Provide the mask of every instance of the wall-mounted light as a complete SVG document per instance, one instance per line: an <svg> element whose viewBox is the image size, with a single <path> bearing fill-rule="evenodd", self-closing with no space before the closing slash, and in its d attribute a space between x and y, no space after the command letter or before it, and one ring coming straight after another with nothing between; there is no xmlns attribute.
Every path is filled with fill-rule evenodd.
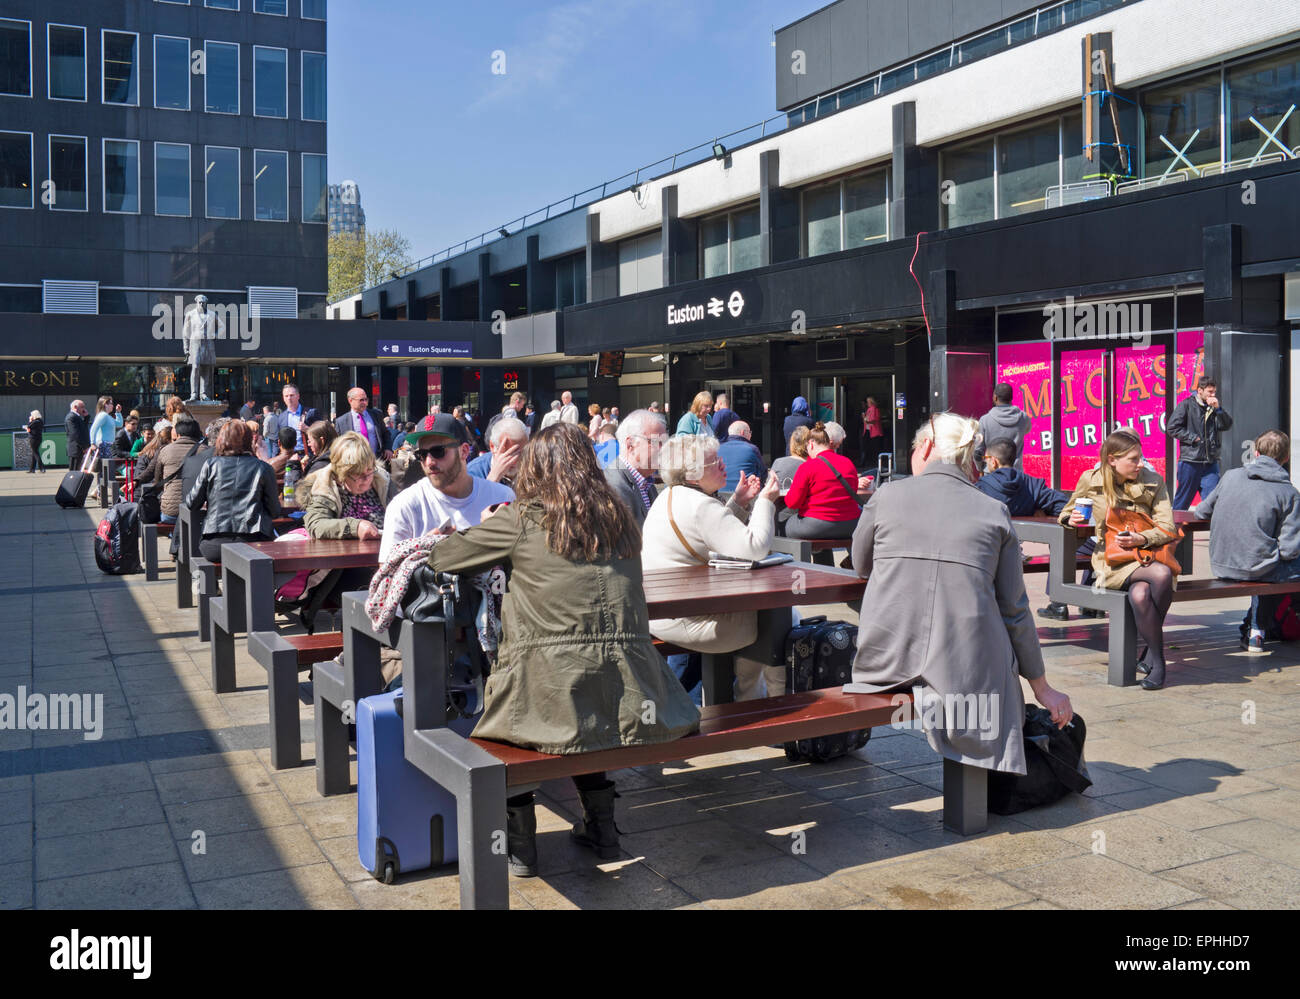
<svg viewBox="0 0 1300 999"><path fill-rule="evenodd" d="M715 142L713 145L713 154L715 159L722 160L727 156L727 150L724 144L720 142Z"/></svg>

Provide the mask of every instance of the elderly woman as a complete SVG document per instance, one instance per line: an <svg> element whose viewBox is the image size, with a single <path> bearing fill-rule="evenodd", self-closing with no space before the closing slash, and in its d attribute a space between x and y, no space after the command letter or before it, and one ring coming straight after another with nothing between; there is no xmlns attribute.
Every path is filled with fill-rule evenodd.
<svg viewBox="0 0 1300 999"><path fill-rule="evenodd" d="M714 436L709 418L713 407L713 397L709 391L701 391L695 396L689 409L680 419L675 432L679 435L693 435Z"/></svg>
<svg viewBox="0 0 1300 999"><path fill-rule="evenodd" d="M642 560L645 569L708 564L710 551L746 559L760 559L769 553L774 528L775 502L779 489L776 474L770 474L765 486L754 475L743 476L726 506L714 496L726 482L726 465L719 457L717 439L698 436L677 436L664 443L659 456L664 487L649 510L643 527ZM757 614L751 610L704 617L651 620L650 630L659 639L702 653L729 653L753 644L757 637ZM784 693L784 668L765 668L764 662L738 658L736 664L737 700L759 697L759 680L765 676L769 695ZM669 664L682 679L688 667L687 656L677 655L669 658Z"/></svg>
<svg viewBox="0 0 1300 999"><path fill-rule="evenodd" d="M391 498L389 476L376 464L374 452L367 440L355 431L349 431L336 439L330 449L330 466L313 475L308 486L304 522L311 537L321 539L379 539L382 530L385 510Z"/></svg>
<svg viewBox="0 0 1300 999"><path fill-rule="evenodd" d="M923 686L926 702L970 704L970 694L980 706L978 719L965 712L940 711L937 726L932 711L921 714L932 747L948 759L992 770L1025 774L1023 678L1060 728L1074 717L1069 698L1047 684L1043 659L1026 594L1018 541L1006 506L974 487L977 422L951 413L938 413L922 426L913 443L911 476L878 491L865 508L851 543L854 569L869 580L862 601L872 612L862 616L850 692L881 692Z"/></svg>
<svg viewBox="0 0 1300 999"><path fill-rule="evenodd" d="M32 410L27 424L23 428L29 435L29 448L31 456L29 473L34 474L39 470L43 474L46 470L40 452L43 439L44 423L40 410Z"/></svg>
<svg viewBox="0 0 1300 999"><path fill-rule="evenodd" d="M437 572L476 573L506 562L513 568L502 606L503 629L496 667L485 684L485 710L473 733L477 737L507 742L551 754L572 754L675 740L698 728L697 712L654 648L648 624L638 532L630 513L604 480L582 427L562 422L539 431L524 448L516 480L516 500L475 526L447 538L433 548L428 564ZM615 785L601 772L574 778L584 813L570 836L608 861L620 856L614 813ZM516 876L536 875L536 818L531 791L507 800L509 865Z"/></svg>
<svg viewBox="0 0 1300 999"><path fill-rule="evenodd" d="M202 556L211 562L220 562L222 545L236 542L267 541L274 539L272 520L282 514L275 476L269 465L253 453L252 435L245 421L231 420L222 427L217 437L214 454L203 466L194 485L185 499L186 507L192 511L207 506L199 549Z"/></svg>
<svg viewBox="0 0 1300 999"><path fill-rule="evenodd" d="M1168 567L1156 561L1145 567L1133 560L1112 567L1106 557L1105 530L1108 509L1135 510L1149 517L1156 527L1142 534L1118 535L1117 544L1125 550L1150 549L1168 542L1177 535L1171 502L1162 476L1144 466L1141 440L1132 430L1120 429L1108 436L1101 446L1099 466L1080 475L1074 493L1059 515L1059 521L1076 527L1088 522L1076 508L1076 503L1091 501L1097 543L1091 557L1097 585L1112 590L1126 590L1139 632L1148 647L1136 670L1146 675L1140 683L1144 689L1155 690L1163 687L1165 672L1163 625L1176 585L1176 578Z"/></svg>

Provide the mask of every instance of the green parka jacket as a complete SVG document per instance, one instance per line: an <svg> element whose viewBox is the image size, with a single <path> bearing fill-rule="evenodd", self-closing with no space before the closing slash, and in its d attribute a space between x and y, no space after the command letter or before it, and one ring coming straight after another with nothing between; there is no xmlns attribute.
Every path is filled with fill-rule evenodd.
<svg viewBox="0 0 1300 999"><path fill-rule="evenodd" d="M437 572L474 573L501 563L511 571L502 607L503 632L496 665L486 684L484 712L472 735L554 754L577 754L625 746L669 742L699 729L699 712L651 642L640 556L597 563L572 562L549 551L539 504L513 504L476 526L449 537L435 546L428 563Z"/></svg>

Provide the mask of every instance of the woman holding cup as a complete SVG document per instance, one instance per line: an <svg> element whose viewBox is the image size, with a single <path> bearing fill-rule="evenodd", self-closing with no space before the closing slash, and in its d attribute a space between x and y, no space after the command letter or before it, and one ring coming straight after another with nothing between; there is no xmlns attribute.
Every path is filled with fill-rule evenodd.
<svg viewBox="0 0 1300 999"><path fill-rule="evenodd" d="M1089 523L1095 525L1096 546L1091 559L1096 578L1094 585L1110 590L1125 590L1140 634L1147 645L1147 652L1135 668L1146 676L1141 681L1142 688L1155 691L1163 686L1165 673L1163 626L1176 586L1176 575L1159 561L1144 566L1135 560L1113 565L1107 560L1105 540L1107 513L1111 508L1141 512L1157 526L1149 532L1119 534L1115 542L1124 550L1157 548L1177 534L1170 499L1163 478L1143 465L1141 439L1130 429L1120 429L1108 436L1102 444L1099 465L1080 476L1073 495L1058 517L1061 523L1076 527Z"/></svg>

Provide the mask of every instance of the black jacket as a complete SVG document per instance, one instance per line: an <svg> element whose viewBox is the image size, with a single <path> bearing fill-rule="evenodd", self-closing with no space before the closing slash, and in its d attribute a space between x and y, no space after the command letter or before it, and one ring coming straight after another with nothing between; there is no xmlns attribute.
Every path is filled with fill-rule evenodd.
<svg viewBox="0 0 1300 999"><path fill-rule="evenodd" d="M219 534L259 534L269 539L274 537L272 520L282 514L275 475L270 465L254 455L218 456L204 463L193 487L186 495L185 503L192 511L208 504L203 526L203 537Z"/></svg>
<svg viewBox="0 0 1300 999"><path fill-rule="evenodd" d="M644 505L640 492L626 469L621 464L602 469L607 482L631 512L638 527L642 527L648 512ZM649 492L652 504L657 497L657 489L652 481Z"/></svg>
<svg viewBox="0 0 1300 999"><path fill-rule="evenodd" d="M976 484L980 491L1004 503L1012 517L1032 516L1039 510L1043 510L1055 516L1059 515L1069 498L1065 493L1048 487L1043 479L1020 472L1013 468L1003 467L992 473L983 475Z"/></svg>
<svg viewBox="0 0 1300 999"><path fill-rule="evenodd" d="M372 440L372 448L378 456L383 451L392 451L392 437L391 432L384 423L384 414L375 409L369 409L368 412L380 438L380 447L376 450ZM360 433L353 414L350 410L334 420L335 427L340 436L345 433L355 431Z"/></svg>
<svg viewBox="0 0 1300 999"><path fill-rule="evenodd" d="M123 459L129 458L131 449L135 442L139 437L138 433L134 434L124 429L117 431L113 447L114 458Z"/></svg>
<svg viewBox="0 0 1300 999"><path fill-rule="evenodd" d="M1184 445L1180 458L1181 461L1206 464L1218 462L1221 450L1220 432L1232 427L1233 420L1221 405L1217 410L1201 405L1195 393L1177 404L1168 425L1168 432Z"/></svg>
<svg viewBox="0 0 1300 999"><path fill-rule="evenodd" d="M74 411L70 411L65 418L65 429L67 440L67 449L70 456L79 456L89 449L90 443L89 425L86 420Z"/></svg>

